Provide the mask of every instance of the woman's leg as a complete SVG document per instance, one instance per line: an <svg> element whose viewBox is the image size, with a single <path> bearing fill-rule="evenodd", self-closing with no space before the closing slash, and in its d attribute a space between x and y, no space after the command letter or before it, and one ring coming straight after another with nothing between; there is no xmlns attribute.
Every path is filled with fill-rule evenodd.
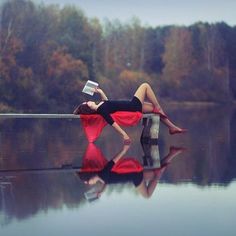
<svg viewBox="0 0 236 236"><path fill-rule="evenodd" d="M141 193L142 196L146 198L150 198L152 195L162 175L166 168L166 166L165 166L158 169L150 170L144 170L143 175L143 179L141 183L137 188L138 192Z"/></svg>
<svg viewBox="0 0 236 236"><path fill-rule="evenodd" d="M161 161L161 166L165 166L169 164L170 164L170 163L175 157L184 152L187 150L185 147L178 147L172 146L169 148L169 152Z"/></svg>
<svg viewBox="0 0 236 236"><path fill-rule="evenodd" d="M147 104L147 109L146 106L143 106L143 108L149 110L151 104L152 106L152 111L156 106L156 108L161 109L161 107L152 89L148 83L144 83L139 86L139 87L136 91L134 95L135 96L140 100L143 105L146 98L152 103L148 105ZM147 112L145 109L143 112Z"/></svg>
<svg viewBox="0 0 236 236"><path fill-rule="evenodd" d="M161 163L161 167L159 168L148 170L144 170L143 175L143 180L139 186L138 185L137 189L141 194L142 196L146 198L150 198L154 191L160 179L167 167L173 159L175 157L185 151L186 149L182 147L177 147L171 146L169 152L162 160Z"/></svg>
<svg viewBox="0 0 236 236"><path fill-rule="evenodd" d="M158 181L156 178L155 180L151 180L148 184L148 187L146 184L145 180L142 180L141 184L137 187L137 191L145 198L150 198L152 195L155 189L158 182Z"/></svg>
<svg viewBox="0 0 236 236"><path fill-rule="evenodd" d="M172 122L171 122L165 114L158 101L151 87L148 83L142 83L136 91L134 95L135 96L141 100L143 113L148 113L153 112L155 108L160 112L158 112L160 115L161 121L168 127L171 134L184 132L185 130L182 129L177 126ZM146 97L151 103L145 102Z"/></svg>

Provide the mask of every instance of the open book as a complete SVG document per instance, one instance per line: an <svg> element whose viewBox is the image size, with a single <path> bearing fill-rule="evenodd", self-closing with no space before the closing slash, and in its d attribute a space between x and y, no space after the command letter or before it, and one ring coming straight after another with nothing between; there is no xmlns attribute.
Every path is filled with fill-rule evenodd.
<svg viewBox="0 0 236 236"><path fill-rule="evenodd" d="M88 191L84 193L84 195L86 199L87 200L91 202L98 199L99 197L98 198L98 193L95 188L93 188Z"/></svg>
<svg viewBox="0 0 236 236"><path fill-rule="evenodd" d="M94 82L95 81L88 80L85 85L82 91L82 92L90 95L93 96L94 93L94 89L98 87L98 83Z"/></svg>

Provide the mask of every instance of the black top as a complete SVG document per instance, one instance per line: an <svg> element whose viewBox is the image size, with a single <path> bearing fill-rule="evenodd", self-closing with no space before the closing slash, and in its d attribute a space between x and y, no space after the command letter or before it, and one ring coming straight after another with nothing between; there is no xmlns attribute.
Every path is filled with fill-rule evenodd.
<svg viewBox="0 0 236 236"><path fill-rule="evenodd" d="M140 101L137 97L134 96L132 100L109 100L102 102L104 103L100 105L97 110L98 114L100 114L106 120L108 124L112 125L114 122L114 121L110 114L111 114L117 111L128 111L135 112L137 111L142 112L142 105Z"/></svg>
<svg viewBox="0 0 236 236"><path fill-rule="evenodd" d="M107 184L123 183L128 182L132 182L136 187L139 186L142 181L143 177L143 172L139 172L123 173L121 174L113 172L111 170L115 163L112 159L111 161L109 161L103 169L103 170L98 173L98 176Z"/></svg>

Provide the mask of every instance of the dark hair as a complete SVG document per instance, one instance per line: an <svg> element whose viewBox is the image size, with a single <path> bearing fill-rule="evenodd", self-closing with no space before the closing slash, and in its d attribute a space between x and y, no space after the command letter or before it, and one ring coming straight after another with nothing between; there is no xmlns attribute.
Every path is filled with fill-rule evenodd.
<svg viewBox="0 0 236 236"><path fill-rule="evenodd" d="M77 115L80 114L96 114L97 112L89 107L86 103L83 103L78 106L76 108L73 112L73 114Z"/></svg>
<svg viewBox="0 0 236 236"><path fill-rule="evenodd" d="M97 172L81 172L77 171L76 174L82 181L89 181L89 179L90 179L98 174L100 172L95 171Z"/></svg>

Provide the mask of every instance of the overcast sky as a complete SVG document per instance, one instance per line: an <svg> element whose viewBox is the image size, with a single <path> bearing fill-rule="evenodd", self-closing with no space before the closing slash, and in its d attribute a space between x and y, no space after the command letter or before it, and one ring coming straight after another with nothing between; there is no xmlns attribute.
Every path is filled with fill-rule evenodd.
<svg viewBox="0 0 236 236"><path fill-rule="evenodd" d="M217 22L224 21L230 25L236 25L236 0L33 0L39 2L59 4L62 6L66 4L71 4L78 5L88 17L96 17L102 20L105 18L112 19L119 19L123 22L127 21L133 16L137 16L141 21L143 25L147 24L151 26L166 25L170 24L187 25L200 21L212 23Z"/></svg>

